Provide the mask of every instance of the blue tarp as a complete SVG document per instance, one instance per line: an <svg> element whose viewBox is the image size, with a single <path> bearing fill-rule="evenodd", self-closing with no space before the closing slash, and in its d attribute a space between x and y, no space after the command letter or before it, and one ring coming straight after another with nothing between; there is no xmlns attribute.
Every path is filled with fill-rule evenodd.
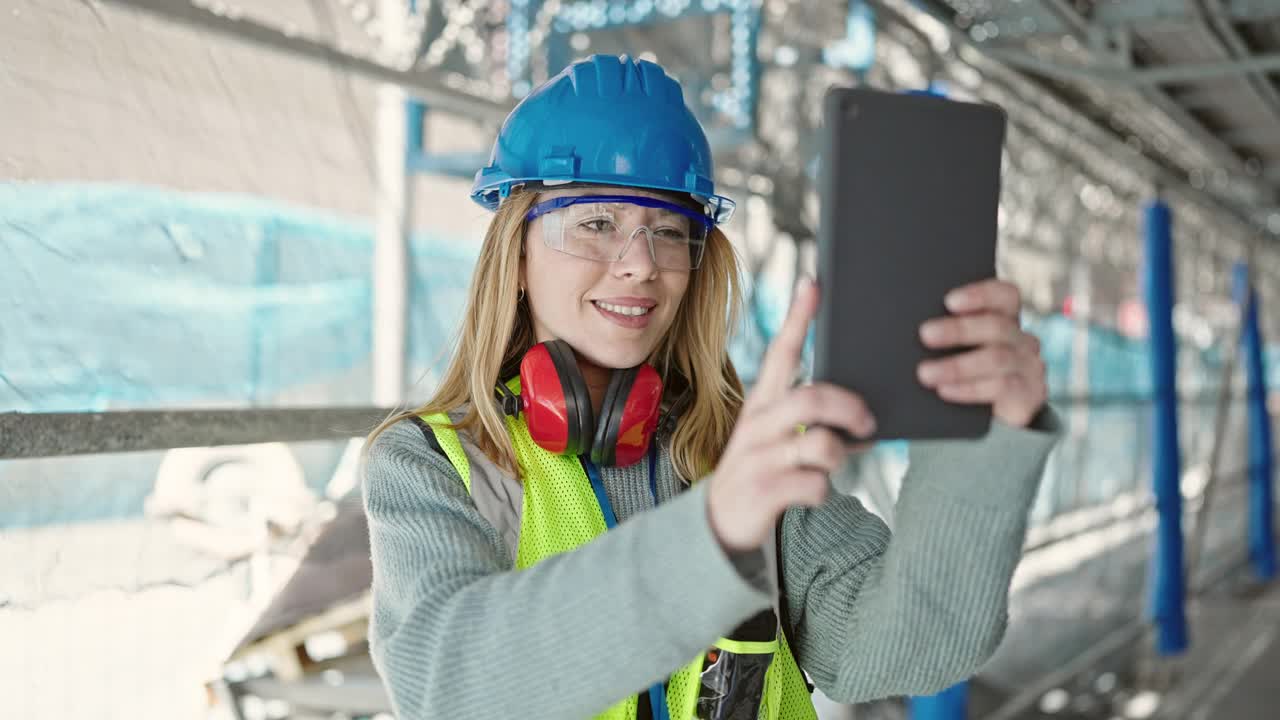
<svg viewBox="0 0 1280 720"><path fill-rule="evenodd" d="M136 186L0 185L0 274L5 310L0 316L0 408L39 411L262 404L366 403L369 395L372 230L368 222L287 207L244 196L186 195ZM479 243L417 232L411 242L413 291L410 336L411 365L420 373L441 353L459 313Z"/></svg>

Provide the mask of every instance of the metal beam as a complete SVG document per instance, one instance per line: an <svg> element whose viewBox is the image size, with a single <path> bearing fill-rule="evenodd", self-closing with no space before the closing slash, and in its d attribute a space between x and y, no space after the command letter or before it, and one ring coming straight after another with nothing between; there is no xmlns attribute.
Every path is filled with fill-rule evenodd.
<svg viewBox="0 0 1280 720"><path fill-rule="evenodd" d="M1093 4L1093 13L1091 20L1096 26L1130 26L1149 25L1153 23L1168 23L1189 24L1197 21L1193 0L1126 0L1122 2L1098 2ZM1273 0L1227 0L1224 4L1225 16L1233 23L1264 22L1280 19L1280 6Z"/></svg>
<svg viewBox="0 0 1280 720"><path fill-rule="evenodd" d="M397 85L430 104L434 108L496 123L502 121L513 105L485 98L450 87L438 74L390 67L371 58L350 54L315 39L296 34L287 34L280 29L249 19L229 14L221 14L196 6L184 0L102 0L107 3L144 12L171 22L306 60L323 63L369 80Z"/></svg>
<svg viewBox="0 0 1280 720"><path fill-rule="evenodd" d="M1162 187L1176 190L1185 199L1236 220L1248 234L1250 244L1257 241L1253 233L1258 226L1253 207L1233 199L1211 195L1191 186L1184 172L1143 155L1126 153L1124 142L1095 119L1086 117L1084 122L1073 125L1072 131L1086 138L1101 148L1106 148L1133 158L1136 163L1134 170ZM890 18L911 25L914 12L930 16L945 29L952 43L965 46L1000 61L988 48L954 25L954 10L937 0L870 0ZM1053 91L1024 74L1008 63L998 62L982 67L984 82L996 84L1019 96L1025 96L1028 90L1020 84L1030 85L1032 91L1062 101ZM1057 122L1052 116L1041 111L1040 121ZM1033 101L1028 107L1033 111L1037 106Z"/></svg>
<svg viewBox="0 0 1280 720"><path fill-rule="evenodd" d="M1091 27L1103 29L1140 28L1146 30L1168 28L1181 28L1195 23L1197 18L1190 0L1117 0L1093 3L1088 20ZM995 21L1000 27L1000 36L1007 38L1023 38L1035 36L1062 35L1076 28L1072 21L1058 13L1032 13L1018 19L993 17L987 19ZM1280 5L1270 0L1225 0L1223 4L1227 20L1236 24L1269 22L1280 19ZM1052 3L1072 7L1068 0L1052 0Z"/></svg>
<svg viewBox="0 0 1280 720"><path fill-rule="evenodd" d="M646 25L688 17L749 9L751 3L740 0L712 0L700 2L685 2L682 7L675 8L660 2L638 3L627 0L610 0L607 4L591 0L573 0L561 4L553 25L554 30L563 33Z"/></svg>
<svg viewBox="0 0 1280 720"><path fill-rule="evenodd" d="M1224 143L1234 146L1261 147L1265 148L1280 147L1280 127L1271 126L1267 127L1245 127L1224 131L1218 134Z"/></svg>
<svg viewBox="0 0 1280 720"><path fill-rule="evenodd" d="M1209 155L1215 158L1229 171L1241 174L1246 173L1244 160L1235 150L1218 135L1205 126L1161 89L1153 88L1140 88L1141 95L1149 102L1158 108L1189 135L1202 145Z"/></svg>
<svg viewBox="0 0 1280 720"><path fill-rule="evenodd" d="M1162 88L1144 86L1136 89L1146 100L1156 106L1193 138L1211 155L1226 168L1234 172L1244 172L1244 160L1211 130L1171 99ZM1099 33L1113 33L1128 34L1127 30L1096 30L1085 17L1064 0L1042 0L1050 10L1074 28L1070 34L1083 44L1102 37ZM1113 58L1126 70L1132 70L1132 56L1127 48L1121 56ZM1129 44L1124 42L1123 47L1130 48Z"/></svg>
<svg viewBox="0 0 1280 720"><path fill-rule="evenodd" d="M1050 13L1065 25L1064 30L1079 38L1088 34L1091 29L1091 23L1076 10L1068 0L1042 0Z"/></svg>
<svg viewBox="0 0 1280 720"><path fill-rule="evenodd" d="M1275 121L1265 135L1255 136L1239 144L1266 147L1280 146L1280 93L1266 73L1249 73L1245 80ZM1252 50L1228 17L1228 12L1221 0L1201 0L1209 17L1204 19L1204 32L1212 34L1212 29L1208 25L1210 18L1220 35L1219 45L1223 54L1237 58L1250 58ZM1272 186L1272 196L1269 200L1275 200L1276 191ZM1231 142L1228 138L1224 137L1224 142Z"/></svg>
<svg viewBox="0 0 1280 720"><path fill-rule="evenodd" d="M1225 58L1246 59L1252 56L1251 49L1228 18L1227 9L1222 0L1197 0L1201 3L1196 9L1201 13L1201 28ZM1274 137L1280 137L1280 94L1265 73L1250 73L1246 78L1247 83L1276 122L1273 126Z"/></svg>
<svg viewBox="0 0 1280 720"><path fill-rule="evenodd" d="M1059 63L1006 47L985 47L979 44L978 49L1007 64L1044 75L1074 81L1092 81L1127 86L1149 86L1187 83L1251 73L1280 73L1280 53L1261 55L1235 60L1188 63L1164 66L1128 69Z"/></svg>
<svg viewBox="0 0 1280 720"><path fill-rule="evenodd" d="M397 410L383 407L323 407L164 410L51 413L0 413L0 460L23 459L109 453L151 451L185 447L204 447L260 443L341 440L364 436ZM1149 393L1105 393L1085 395L1054 395L1049 401L1056 407L1148 406L1152 401ZM1178 403L1204 406L1216 401L1215 393L1199 392L1179 394Z"/></svg>
<svg viewBox="0 0 1280 720"><path fill-rule="evenodd" d="M390 408L358 407L316 407L310 408L216 410L86 412L82 413L0 413L0 460L170 449L174 448L322 440L343 440L365 435L393 412Z"/></svg>
<svg viewBox="0 0 1280 720"><path fill-rule="evenodd" d="M756 49L762 18L761 4L752 0L702 0L698 2L687 0L682 4L662 3L635 3L630 0L577 0L560 5L551 24L553 38L545 42L549 49L557 36L596 30L614 30L680 20L684 18L728 13L731 18L731 85L727 91L716 93L711 105L730 117L735 129L753 132L755 127L760 67ZM519 53L513 52L507 66L514 85L524 83L515 94L520 95L527 87L528 56L532 50L527 39L531 0L514 0L508 22L511 46L521 49ZM672 39L668 45L671 49L659 57L667 58L674 54L685 55L686 48ZM658 42L667 42L667 34L658 33ZM553 62L552 72L558 70Z"/></svg>
<svg viewBox="0 0 1280 720"><path fill-rule="evenodd" d="M1207 87L1202 86L1198 87L1189 87L1168 93L1172 99L1189 111L1198 111L1221 108L1224 104L1223 89L1217 86Z"/></svg>

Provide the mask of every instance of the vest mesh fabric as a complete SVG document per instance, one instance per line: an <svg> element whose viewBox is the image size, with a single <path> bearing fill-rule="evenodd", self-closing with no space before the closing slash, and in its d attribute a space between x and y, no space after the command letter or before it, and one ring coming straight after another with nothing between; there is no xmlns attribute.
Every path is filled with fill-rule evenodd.
<svg viewBox="0 0 1280 720"><path fill-rule="evenodd" d="M778 703L777 708L770 708L770 713L763 716L775 720L817 720L816 709L803 674L792 654L784 633L779 633L780 652L769 669L767 679L770 687L780 687L780 692L775 695L770 692L770 699Z"/></svg>
<svg viewBox="0 0 1280 720"><path fill-rule="evenodd" d="M688 720L693 717L700 687L700 676L704 662L704 654L700 654L695 660L671 676L668 682L667 701L670 717L674 720Z"/></svg>
<svg viewBox="0 0 1280 720"><path fill-rule="evenodd" d="M533 442L525 423L507 417L507 425L515 446L517 458L526 475L522 503L522 518L516 562L517 569L527 568L544 559L580 546L606 532L607 526L599 502L577 457L551 454ZM538 528L532 532L526 532L531 528ZM528 478L538 478L531 483Z"/></svg>
<svg viewBox="0 0 1280 720"><path fill-rule="evenodd" d="M547 558L587 543L607 530L603 513L578 458L553 454L540 447L532 440L526 424L517 418L507 417L506 424L524 475L521 523L515 569L527 568ZM781 652L768 669L764 703L759 717L767 720L816 720L816 713L802 675L780 634ZM667 704L671 720L692 720L696 705L705 654L701 654L675 673L668 680ZM470 465L457 433L447 427L451 420L444 413L422 417L434 428L437 440L470 491ZM632 694L597 716L594 720L636 720L638 696ZM519 378L507 383L515 393L520 391Z"/></svg>

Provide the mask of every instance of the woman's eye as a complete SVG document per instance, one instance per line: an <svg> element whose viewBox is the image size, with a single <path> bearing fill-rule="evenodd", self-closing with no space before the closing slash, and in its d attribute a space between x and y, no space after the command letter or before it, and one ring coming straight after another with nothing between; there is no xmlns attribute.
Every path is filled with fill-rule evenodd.
<svg viewBox="0 0 1280 720"><path fill-rule="evenodd" d="M594 220L590 220L580 223L580 227L594 232L601 233L610 231L612 228L612 222L604 219L598 219Z"/></svg>

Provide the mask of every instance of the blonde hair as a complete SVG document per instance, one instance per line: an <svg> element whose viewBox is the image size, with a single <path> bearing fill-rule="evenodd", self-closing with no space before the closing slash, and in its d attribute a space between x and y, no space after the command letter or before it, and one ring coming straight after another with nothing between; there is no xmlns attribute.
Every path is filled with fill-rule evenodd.
<svg viewBox="0 0 1280 720"><path fill-rule="evenodd" d="M489 226L473 274L454 355L434 394L424 405L392 415L370 434L366 448L389 426L408 417L448 412L466 406L466 414L449 428L468 432L477 447L499 466L519 478L522 473L501 412L494 399L494 388L536 342L528 305L518 298L520 258L526 227L525 216L537 199L536 191L516 191L501 204ZM672 459L678 474L692 483L710 472L720 460L743 402L743 387L727 351L727 341L740 316L742 302L740 268L734 247L718 227L709 234L701 266L691 273L687 290L670 328L649 359L664 380L664 399L671 402L688 388L691 396L672 439Z"/></svg>

